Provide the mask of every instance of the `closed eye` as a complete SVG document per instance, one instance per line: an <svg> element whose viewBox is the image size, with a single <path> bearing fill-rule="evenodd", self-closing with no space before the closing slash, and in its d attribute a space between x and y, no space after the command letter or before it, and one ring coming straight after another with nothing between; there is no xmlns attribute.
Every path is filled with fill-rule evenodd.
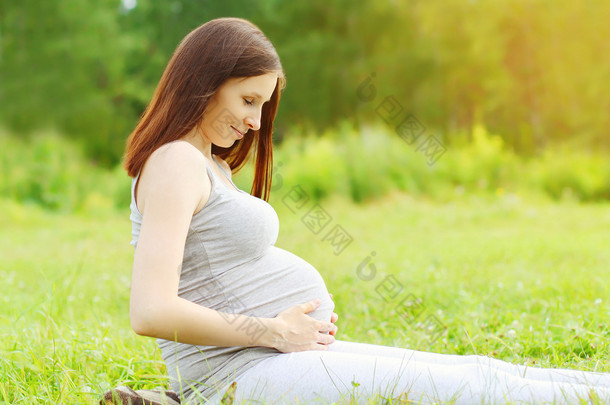
<svg viewBox="0 0 610 405"><path fill-rule="evenodd" d="M251 106L255 104L253 103L255 102L249 101L246 99L244 99L244 100L246 104Z"/></svg>

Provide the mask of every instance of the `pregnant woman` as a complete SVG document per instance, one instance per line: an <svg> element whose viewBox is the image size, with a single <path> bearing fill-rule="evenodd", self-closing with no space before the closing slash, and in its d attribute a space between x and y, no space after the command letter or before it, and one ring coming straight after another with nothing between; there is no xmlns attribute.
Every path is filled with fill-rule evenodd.
<svg viewBox="0 0 610 405"><path fill-rule="evenodd" d="M270 403L330 403L349 398L357 382L360 402L375 394L424 402L486 403L560 401L597 397L610 399L610 375L561 369L538 369L519 366L481 356L445 355L360 343L335 340L337 314L322 277L314 267L296 255L275 246L279 230L278 216L267 200L271 183L273 121L286 80L275 48L254 24L239 18L219 18L202 25L186 36L173 54L150 103L127 142L124 167L132 178L131 212L134 259L130 306L131 325L137 334L156 338L165 362L173 391L186 403L218 404L229 387L236 403L249 399ZM255 174L251 194L237 188L230 177L246 163L254 150Z"/></svg>

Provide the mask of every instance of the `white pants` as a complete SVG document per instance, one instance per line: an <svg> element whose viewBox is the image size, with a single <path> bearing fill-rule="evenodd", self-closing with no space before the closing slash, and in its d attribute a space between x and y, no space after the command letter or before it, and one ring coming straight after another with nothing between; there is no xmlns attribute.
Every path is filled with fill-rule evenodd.
<svg viewBox="0 0 610 405"><path fill-rule="evenodd" d="M385 346L336 340L327 351L306 351L280 354L262 361L236 379L235 404L248 403L273 404L317 403L324 404L349 402L361 404L378 394L387 399L407 399L413 403L498 404L503 403L573 403L597 398L602 403L610 403L610 374L561 369L548 369L520 366L484 356L474 355L452 355L424 352ZM219 395L210 400L206 404L219 404Z"/></svg>

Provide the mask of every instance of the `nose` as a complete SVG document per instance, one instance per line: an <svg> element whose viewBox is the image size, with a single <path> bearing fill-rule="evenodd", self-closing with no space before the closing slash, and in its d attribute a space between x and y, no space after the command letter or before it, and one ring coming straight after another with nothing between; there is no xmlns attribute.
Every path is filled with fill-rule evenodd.
<svg viewBox="0 0 610 405"><path fill-rule="evenodd" d="M255 116L250 116L246 117L245 122L248 127L255 131L256 131L260 129L260 122L261 118L260 116L260 112Z"/></svg>

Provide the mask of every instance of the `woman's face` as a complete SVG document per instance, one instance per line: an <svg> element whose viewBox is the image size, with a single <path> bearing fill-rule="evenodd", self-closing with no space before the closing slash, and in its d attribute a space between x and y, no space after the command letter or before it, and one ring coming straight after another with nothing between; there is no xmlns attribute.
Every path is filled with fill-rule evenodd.
<svg viewBox="0 0 610 405"><path fill-rule="evenodd" d="M277 73L268 73L263 75L244 78L231 78L225 81L211 99L204 113L201 123L201 130L204 136L213 144L224 148L232 146L236 140L241 139L241 135L247 136L246 132L251 129L255 131L259 129L263 104L271 98L277 82Z"/></svg>

